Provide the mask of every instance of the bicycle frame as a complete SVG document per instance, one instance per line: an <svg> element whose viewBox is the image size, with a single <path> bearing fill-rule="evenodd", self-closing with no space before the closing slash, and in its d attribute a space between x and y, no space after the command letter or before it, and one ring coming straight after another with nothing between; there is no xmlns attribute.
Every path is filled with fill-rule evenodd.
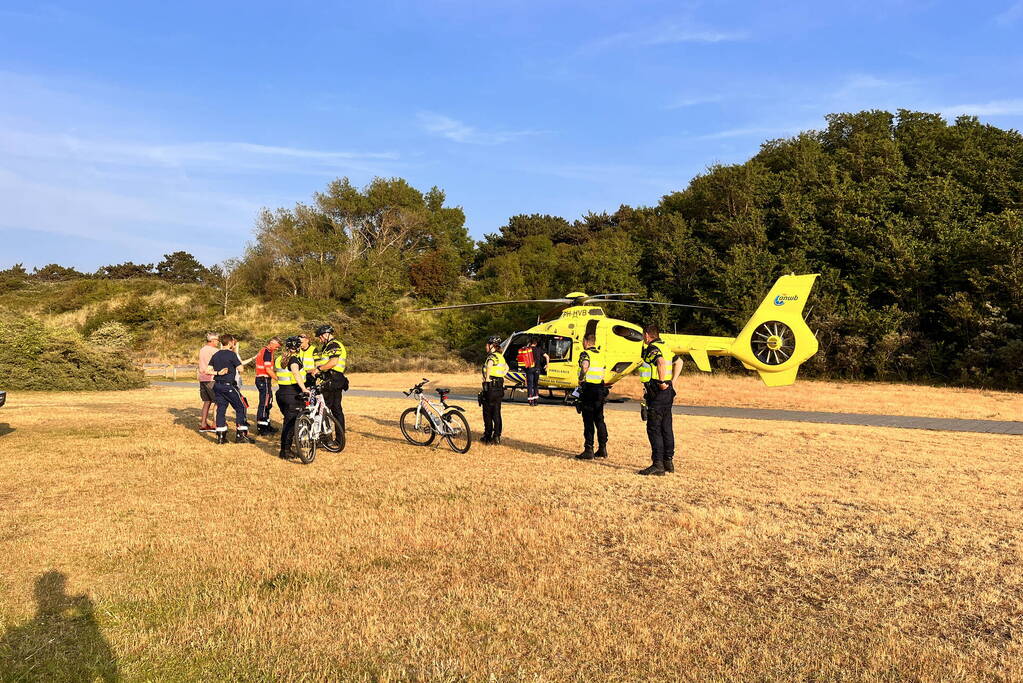
<svg viewBox="0 0 1023 683"><path fill-rule="evenodd" d="M328 426L327 415L329 414L329 410L322 396L315 387L309 387L309 398L306 402L306 406L304 412L313 420L313 428L311 438L317 439L326 434L333 432L333 428Z"/></svg>
<svg viewBox="0 0 1023 683"><path fill-rule="evenodd" d="M452 435L456 433L441 419L443 412L436 407L421 391L414 393L409 397L416 399L419 403L416 414L416 422L415 426L418 430L422 425L421 420L425 418L429 420L431 425L435 432L441 436ZM442 401L445 409L449 407Z"/></svg>

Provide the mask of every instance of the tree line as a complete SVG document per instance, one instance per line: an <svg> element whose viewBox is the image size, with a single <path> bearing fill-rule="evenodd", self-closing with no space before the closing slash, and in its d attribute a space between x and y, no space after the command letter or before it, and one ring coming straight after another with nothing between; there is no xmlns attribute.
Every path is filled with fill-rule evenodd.
<svg viewBox="0 0 1023 683"><path fill-rule="evenodd" d="M734 335L779 274L821 272L807 316L821 343L821 352L804 367L808 374L824 377L924 381L1009 388L1023 385L1023 138L1017 131L1000 129L966 116L947 123L940 115L902 110L829 115L826 128L764 143L758 153L742 164L715 165L651 207L622 206L614 213L592 213L575 220L546 215L517 215L478 243L469 238L462 209L450 206L440 188L420 191L401 179L376 179L361 189L340 178L305 203L260 213L252 241L243 255L209 270L181 251L158 264L120 264L102 267L93 278L139 277L214 284L222 296L225 315L231 297L253 292L318 317L337 319L353 335L388 350L410 345L439 347L473 358L484 335L524 329L536 321L537 307L523 306L439 315L412 314L412 309L429 304L558 297L570 291L633 292L651 299L731 309L735 312L609 306L610 316L655 320L668 330ZM54 264L30 273L0 272L0 290L6 278L63 279L82 276Z"/></svg>

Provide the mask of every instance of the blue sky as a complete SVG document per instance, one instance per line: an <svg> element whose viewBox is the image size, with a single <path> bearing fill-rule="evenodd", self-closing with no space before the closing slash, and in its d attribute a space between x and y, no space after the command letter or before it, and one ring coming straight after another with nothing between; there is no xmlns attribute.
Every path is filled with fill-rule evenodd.
<svg viewBox="0 0 1023 683"><path fill-rule="evenodd" d="M495 231L513 214L541 212L575 218L588 211L614 210L621 204L652 205L712 164L743 161L765 140L821 126L827 112L899 107L955 114L970 113L1001 127L1023 128L1023 0L964 3L878 0L860 3L479 1L341 3L321 2L0 2L0 265L61 263L87 269L124 260L152 262L171 250L186 249L208 264L242 252L260 206L291 206L342 175L362 186L375 176L402 176L423 190L437 184L464 210L473 236Z"/></svg>

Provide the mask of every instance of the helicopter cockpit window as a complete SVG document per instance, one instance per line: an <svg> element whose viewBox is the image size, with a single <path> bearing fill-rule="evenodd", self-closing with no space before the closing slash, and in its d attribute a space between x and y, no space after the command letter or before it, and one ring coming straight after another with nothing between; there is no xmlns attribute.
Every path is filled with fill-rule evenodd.
<svg viewBox="0 0 1023 683"><path fill-rule="evenodd" d="M552 336L547 339L547 352L549 357L552 362L570 360L572 355L572 339L564 337L558 337Z"/></svg>
<svg viewBox="0 0 1023 683"><path fill-rule="evenodd" d="M644 340L642 333L637 330L619 325L612 326L612 332L616 335L624 338L630 341L636 342Z"/></svg>

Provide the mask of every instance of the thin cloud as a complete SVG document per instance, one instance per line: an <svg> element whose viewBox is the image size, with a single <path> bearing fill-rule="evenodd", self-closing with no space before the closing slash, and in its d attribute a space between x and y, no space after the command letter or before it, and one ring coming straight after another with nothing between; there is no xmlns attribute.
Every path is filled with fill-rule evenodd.
<svg viewBox="0 0 1023 683"><path fill-rule="evenodd" d="M993 100L985 103L965 104L943 107L940 110L943 115L951 117L962 115L979 116L1014 116L1023 115L1023 98Z"/></svg>
<svg viewBox="0 0 1023 683"><path fill-rule="evenodd" d="M579 49L578 54L582 55L597 53L616 46L655 46L686 43L709 44L749 40L750 34L746 31L726 31L705 27L690 23L667 23L637 30L618 33L587 43Z"/></svg>
<svg viewBox="0 0 1023 683"><path fill-rule="evenodd" d="M764 139L791 136L814 128L813 124L800 126L755 127L740 127L723 130L694 137L698 140L720 140L738 138L759 137Z"/></svg>
<svg viewBox="0 0 1023 683"><path fill-rule="evenodd" d="M458 120L441 114L430 112L420 112L417 117L421 126L428 133L462 144L485 145L500 145L520 138L537 134L539 131L528 130L512 131L483 131Z"/></svg>
<svg viewBox="0 0 1023 683"><path fill-rule="evenodd" d="M1019 0L1011 5L1005 10L995 17L995 21L999 26L1008 27L1017 24L1023 17L1023 0Z"/></svg>
<svg viewBox="0 0 1023 683"><path fill-rule="evenodd" d="M197 167L205 169L214 168L221 170L275 170L300 172L304 169L317 171L373 170L382 162L394 162L399 155L392 153L329 151L239 142L199 142L166 145L113 139L86 138L67 134L35 133L12 129L0 129L0 152L12 157L53 160L64 160L104 165L120 165L171 168Z"/></svg>
<svg viewBox="0 0 1023 683"><path fill-rule="evenodd" d="M720 103L726 98L722 95L712 95L714 96L694 97L681 97L674 100L665 105L665 109L679 109L710 104Z"/></svg>

